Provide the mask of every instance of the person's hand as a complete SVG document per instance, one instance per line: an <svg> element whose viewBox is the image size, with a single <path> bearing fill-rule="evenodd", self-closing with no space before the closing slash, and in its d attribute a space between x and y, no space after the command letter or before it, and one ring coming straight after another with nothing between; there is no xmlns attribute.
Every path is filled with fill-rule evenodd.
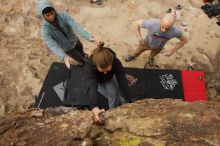
<svg viewBox="0 0 220 146"><path fill-rule="evenodd" d="M104 123L103 122L103 120L101 116L105 111L104 109L100 109L97 107L96 107L92 109L92 111L94 114L93 119L93 123L100 124Z"/></svg>
<svg viewBox="0 0 220 146"><path fill-rule="evenodd" d="M68 56L65 56L64 61L65 64L68 69L70 68L70 63L72 60L72 58Z"/></svg>
<svg viewBox="0 0 220 146"><path fill-rule="evenodd" d="M99 43L99 41L95 38L91 38L90 41L92 43L95 45L98 45Z"/></svg>
<svg viewBox="0 0 220 146"><path fill-rule="evenodd" d="M145 43L146 42L142 39L140 39L139 42L139 44L144 45Z"/></svg>

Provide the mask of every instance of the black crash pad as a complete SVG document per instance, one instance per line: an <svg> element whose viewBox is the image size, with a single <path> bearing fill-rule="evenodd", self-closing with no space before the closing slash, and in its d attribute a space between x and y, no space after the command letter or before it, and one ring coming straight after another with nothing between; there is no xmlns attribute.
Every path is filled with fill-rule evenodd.
<svg viewBox="0 0 220 146"><path fill-rule="evenodd" d="M87 78L86 75L87 71L82 67L75 66L71 66L71 70L68 70L65 65L66 64L54 62L51 66L45 79L42 87L39 94L36 98L35 107L38 108L42 108L53 107L62 105L71 106L85 106L89 105L88 99L87 95L92 81ZM158 99L165 98L170 98L183 99L184 95L183 90L181 76L181 70L172 70L150 69L125 68L126 77L129 82L130 87L129 94L133 96L132 101L134 101L146 98L154 98ZM107 109L108 105L107 99L100 94L99 97L100 107Z"/></svg>

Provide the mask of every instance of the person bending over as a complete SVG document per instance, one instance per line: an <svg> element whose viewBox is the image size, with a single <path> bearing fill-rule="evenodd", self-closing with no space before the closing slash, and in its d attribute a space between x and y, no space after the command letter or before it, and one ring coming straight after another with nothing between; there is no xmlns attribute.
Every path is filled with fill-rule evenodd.
<svg viewBox="0 0 220 146"><path fill-rule="evenodd" d="M44 40L48 46L48 47L52 52L54 54L59 57L61 61L65 61L64 62L69 69L70 67L70 61L76 60L75 61L75 63L81 63L81 64L85 62L85 58L89 56L83 51L83 46L81 42L76 34L77 33L81 36L86 40L97 45L97 40L90 34L86 31L68 14L64 12L59 12L55 10L51 3L47 0L38 0L38 12L42 17L44 20L41 28L41 32Z"/></svg>
<svg viewBox="0 0 220 146"><path fill-rule="evenodd" d="M99 110L98 106L97 108L98 100L98 92L99 92L108 99L109 107L109 109L112 109L121 105L127 102L131 102L128 91L129 91L128 81L127 80L125 76L124 69L120 61L116 56L116 55L110 48L104 47L104 43L100 42L98 46L92 53L88 61L88 63L86 67L88 68L88 74L89 72L94 80L92 87L94 87L93 88L89 95L93 106L98 112Z"/></svg>
<svg viewBox="0 0 220 146"><path fill-rule="evenodd" d="M174 14L168 13L159 19L141 20L135 22L135 30L137 38L139 43L136 49L133 50L133 52L125 57L125 61L128 62L132 60L138 56L143 52L147 50L150 50L149 63L151 66L155 65L154 61L154 57L159 54L169 40L173 38L178 38L180 41L176 43L174 47L165 53L164 55L168 57L174 54L178 49L182 47L186 44L188 40L181 30L173 26L175 22L176 17ZM148 29L148 34L144 40L141 35L140 28L143 28Z"/></svg>

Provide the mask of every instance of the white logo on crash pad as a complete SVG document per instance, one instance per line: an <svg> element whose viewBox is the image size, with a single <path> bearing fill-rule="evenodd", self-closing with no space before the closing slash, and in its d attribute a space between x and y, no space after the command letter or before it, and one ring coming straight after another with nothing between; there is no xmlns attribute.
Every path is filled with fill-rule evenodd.
<svg viewBox="0 0 220 146"><path fill-rule="evenodd" d="M179 83L175 80L173 75L171 74L165 74L161 76L160 77L161 81L160 81L165 90L174 90L176 84L177 86L178 84Z"/></svg>

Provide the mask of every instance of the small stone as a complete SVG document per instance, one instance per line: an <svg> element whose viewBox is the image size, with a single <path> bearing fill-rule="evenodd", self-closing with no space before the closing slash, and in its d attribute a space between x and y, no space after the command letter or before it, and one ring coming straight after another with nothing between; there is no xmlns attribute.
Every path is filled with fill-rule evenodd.
<svg viewBox="0 0 220 146"><path fill-rule="evenodd" d="M41 126L45 125L43 124L45 123L36 123L36 125Z"/></svg>
<svg viewBox="0 0 220 146"><path fill-rule="evenodd" d="M182 21L181 24L183 26L188 26L188 23L186 21Z"/></svg>
<svg viewBox="0 0 220 146"><path fill-rule="evenodd" d="M91 0L91 2L96 3L98 1L96 0Z"/></svg>
<svg viewBox="0 0 220 146"><path fill-rule="evenodd" d="M92 146L93 145L91 140L88 138L87 138L83 140L82 145L83 146Z"/></svg>
<svg viewBox="0 0 220 146"><path fill-rule="evenodd" d="M31 117L38 118L43 116L43 110L41 109L42 110L37 110L31 111L28 113L28 117Z"/></svg>
<svg viewBox="0 0 220 146"><path fill-rule="evenodd" d="M64 123L60 125L59 128L64 129L66 129L68 126L68 124Z"/></svg>

